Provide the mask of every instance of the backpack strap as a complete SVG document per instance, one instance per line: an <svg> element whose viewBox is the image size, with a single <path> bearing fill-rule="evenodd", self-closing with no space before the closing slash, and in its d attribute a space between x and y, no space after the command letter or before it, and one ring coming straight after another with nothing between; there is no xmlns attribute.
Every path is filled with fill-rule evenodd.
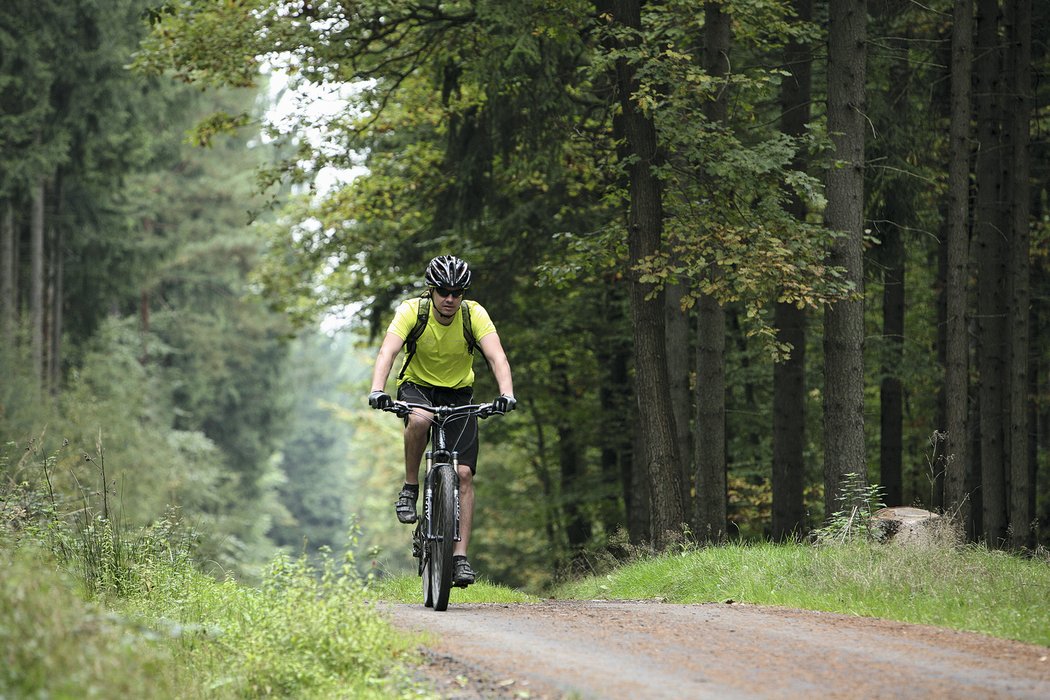
<svg viewBox="0 0 1050 700"><path fill-rule="evenodd" d="M406 348L406 354L404 362L398 376L399 380L403 378L407 370L409 364L415 355L418 341L425 329L429 319L430 311L430 303L429 293L420 298L417 313L417 319L414 326L408 335L405 342Z"/></svg>
<svg viewBox="0 0 1050 700"><path fill-rule="evenodd" d="M423 333L429 320L431 302L429 294L425 294L420 300L417 312L417 321L405 340L406 353L405 360L399 373L398 380L403 379L408 367L416 352L418 340ZM473 355L475 350L479 346L473 334L470 312L470 305L465 299L461 305L464 338L468 354Z"/></svg>
<svg viewBox="0 0 1050 700"><path fill-rule="evenodd" d="M464 299L461 305L463 323L463 329L464 337L468 354L473 355L475 350L479 346L475 338L473 333L470 312L470 304Z"/></svg>

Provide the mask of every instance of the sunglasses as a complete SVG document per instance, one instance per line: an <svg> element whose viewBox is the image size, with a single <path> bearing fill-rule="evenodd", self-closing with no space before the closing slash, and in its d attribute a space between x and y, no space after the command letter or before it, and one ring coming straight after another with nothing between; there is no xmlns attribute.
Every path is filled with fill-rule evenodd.
<svg viewBox="0 0 1050 700"><path fill-rule="evenodd" d="M442 287L438 287L434 290L442 297L447 297L451 296L454 298L458 298L463 295L465 290L461 289L455 289L453 290Z"/></svg>

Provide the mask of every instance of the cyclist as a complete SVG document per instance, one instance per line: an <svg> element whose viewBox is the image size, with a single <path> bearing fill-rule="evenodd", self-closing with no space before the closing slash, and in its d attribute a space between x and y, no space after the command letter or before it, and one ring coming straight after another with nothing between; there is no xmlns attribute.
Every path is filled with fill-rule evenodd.
<svg viewBox="0 0 1050 700"><path fill-rule="evenodd" d="M426 293L421 297L404 301L397 310L377 355L368 402L372 408L383 409L392 405L392 399L384 389L395 358L407 344L406 358L398 377L397 396L399 400L430 405L462 405L473 403L473 352L475 344L481 350L495 377L500 395L494 402L496 410L505 413L515 408L511 369L499 337L489 315L481 305L463 298L471 280L471 272L466 262L456 256L442 255L432 259L425 270ZM460 540L454 547L453 585L464 587L474 582L475 573L466 556L471 532L474 503L473 477L476 472L478 448L477 417L465 416L450 420L447 432L450 449L458 452L458 471L460 482ZM416 504L419 493L419 467L428 440L429 416L409 414L404 432L405 480L394 507L400 523L413 523L417 521Z"/></svg>

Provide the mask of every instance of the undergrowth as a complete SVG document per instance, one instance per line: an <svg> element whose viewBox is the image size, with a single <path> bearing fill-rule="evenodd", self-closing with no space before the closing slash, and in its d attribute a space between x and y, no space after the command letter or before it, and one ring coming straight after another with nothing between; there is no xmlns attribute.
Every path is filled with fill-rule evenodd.
<svg viewBox="0 0 1050 700"><path fill-rule="evenodd" d="M95 489L83 488L80 503L67 503L49 486L53 458L31 447L20 459L37 461L39 480L0 485L0 697L53 698L114 697L189 698L357 698L426 697L426 691L413 684L404 668L416 660L414 637L394 632L374 608L368 580L357 573L352 555L358 531L350 529L350 554L339 563L322 551L319 563L277 555L257 586L247 586L230 577L220 580L204 573L193 552L198 538L173 509L151 526L132 532L122 524L110 494L100 444L95 455L85 458L97 465L100 483ZM7 472L0 453L0 475Z"/></svg>

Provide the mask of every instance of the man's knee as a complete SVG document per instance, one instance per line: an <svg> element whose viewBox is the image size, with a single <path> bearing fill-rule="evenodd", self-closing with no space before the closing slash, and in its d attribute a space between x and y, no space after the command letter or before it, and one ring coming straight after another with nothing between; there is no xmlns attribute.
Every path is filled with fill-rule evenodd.
<svg viewBox="0 0 1050 700"><path fill-rule="evenodd" d="M415 437L425 436L429 426L429 419L413 414L408 417L405 429L406 433Z"/></svg>

